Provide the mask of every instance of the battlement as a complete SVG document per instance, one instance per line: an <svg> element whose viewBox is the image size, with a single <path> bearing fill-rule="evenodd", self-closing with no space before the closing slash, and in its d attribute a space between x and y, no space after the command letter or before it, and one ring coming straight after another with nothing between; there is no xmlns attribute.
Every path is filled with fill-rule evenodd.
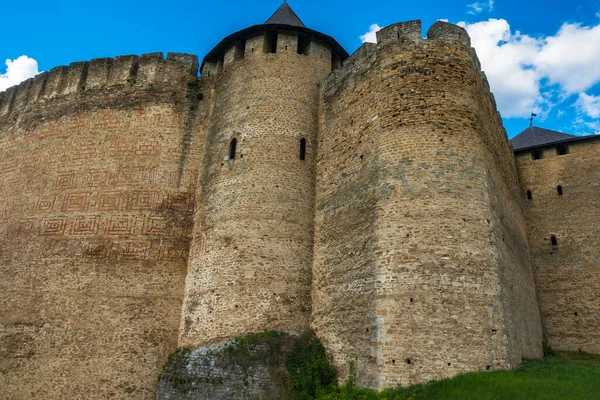
<svg viewBox="0 0 600 400"><path fill-rule="evenodd" d="M481 71L481 66L474 49L470 45L470 38L465 29L460 26L441 21L438 21L431 26L427 33L427 39L422 37L422 28L420 20L409 21L396 23L383 28L376 33L377 39L377 44L365 43L346 60L344 61L342 70L334 71L330 80L334 81L340 79L344 76L358 72L362 68L367 68L370 63L375 60L379 51L394 43L399 44L402 49L403 43L410 43L423 47L423 51L427 52L427 47L431 43L440 43L448 45L461 45L466 47L470 55L477 70Z"/></svg>
<svg viewBox="0 0 600 400"><path fill-rule="evenodd" d="M300 57L312 60L317 63L329 64L332 70L338 68L341 62L330 46L324 40L299 32L283 30L270 30L266 29L246 37L242 36L237 40L222 49L213 52L218 55L205 60L202 66L201 75L209 77L219 73L228 66L243 59L250 59L254 60L261 58L265 60L283 55L287 57Z"/></svg>
<svg viewBox="0 0 600 400"><path fill-rule="evenodd" d="M420 19L392 24L377 32L377 43L365 43L344 61L342 69L335 71L325 80L324 87L325 95L335 92L341 83L349 79L355 79L357 75L367 72L380 56L383 49L389 52L388 46L397 45L400 50L404 49L408 50L407 46L411 46L410 52L415 51L414 46L420 47L423 53L431 52L434 57L439 58L445 54L431 48L431 44L437 43L446 46L460 46L467 50L469 57L473 64L474 70L479 72L482 85L495 112L496 116L501 126L501 117L497 109L497 105L485 74L481 69L481 65L475 50L471 45L470 37L464 28L444 21L437 21L428 29L426 38L422 38L422 29Z"/></svg>
<svg viewBox="0 0 600 400"><path fill-rule="evenodd" d="M23 110L32 104L43 103L58 97L79 94L91 94L108 89L123 90L127 92L148 91L166 91L176 89L185 89L185 83L191 77L198 76L198 58L194 55L178 53L168 53L165 60L163 53L150 53L139 56L130 55L113 58L104 58L94 59L88 62L76 62L69 65L56 67L49 71L27 80L0 93L0 117L8 114L15 110Z"/></svg>

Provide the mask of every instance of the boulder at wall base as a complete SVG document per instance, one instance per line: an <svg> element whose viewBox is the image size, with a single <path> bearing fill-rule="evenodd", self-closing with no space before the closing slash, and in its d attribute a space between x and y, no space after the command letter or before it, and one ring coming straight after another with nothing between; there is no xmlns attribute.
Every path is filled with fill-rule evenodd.
<svg viewBox="0 0 600 400"><path fill-rule="evenodd" d="M324 349L312 332L301 334L291 331L284 332L268 331L231 339L197 349L179 349L170 355L159 378L156 394L156 400L229 399L257 400L284 399L297 394L309 394L316 389L310 386L314 384L314 379L304 379L306 375L321 375L319 385L335 384L336 378L335 370L331 365Z"/></svg>

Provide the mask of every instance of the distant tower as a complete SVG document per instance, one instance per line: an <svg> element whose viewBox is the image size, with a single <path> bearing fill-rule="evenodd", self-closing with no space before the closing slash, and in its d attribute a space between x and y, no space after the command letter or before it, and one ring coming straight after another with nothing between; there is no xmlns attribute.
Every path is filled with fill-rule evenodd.
<svg viewBox="0 0 600 400"><path fill-rule="evenodd" d="M226 37L204 58L201 74L212 81L212 113L209 118L203 169L200 180L194 237L189 260L179 344L183 346L199 346L243 333L273 329L308 329L311 309L310 291L312 262L316 156L318 121L319 83L349 55L333 38L306 28L286 2L264 24L252 26Z"/></svg>

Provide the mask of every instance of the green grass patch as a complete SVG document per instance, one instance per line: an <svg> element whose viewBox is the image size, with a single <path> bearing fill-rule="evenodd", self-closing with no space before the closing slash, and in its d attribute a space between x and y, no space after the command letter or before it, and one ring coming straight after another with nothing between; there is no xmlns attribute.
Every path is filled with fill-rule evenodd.
<svg viewBox="0 0 600 400"><path fill-rule="evenodd" d="M347 385L318 398L320 400L403 400L407 399L416 400L471 400L525 400L600 399L600 355L595 355L577 352L553 352L542 360L527 361L510 371L487 371L467 373L452 378L404 388L400 387L389 389L378 393L368 389L358 389Z"/></svg>

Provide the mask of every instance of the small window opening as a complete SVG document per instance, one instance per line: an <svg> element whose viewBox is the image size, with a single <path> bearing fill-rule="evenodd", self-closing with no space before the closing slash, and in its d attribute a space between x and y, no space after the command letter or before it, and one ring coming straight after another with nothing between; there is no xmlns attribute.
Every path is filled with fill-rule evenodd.
<svg viewBox="0 0 600 400"><path fill-rule="evenodd" d="M557 186L557 192L559 196L562 196L563 194L563 190L561 185Z"/></svg>
<svg viewBox="0 0 600 400"><path fill-rule="evenodd" d="M578 316L578 312L574 312L574 316Z"/></svg>
<svg viewBox="0 0 600 400"><path fill-rule="evenodd" d="M491 366L489 365L487 365L486 368L486 370L490 370Z"/></svg>
<svg viewBox="0 0 600 400"><path fill-rule="evenodd" d="M532 198L532 194L531 190L527 190L527 197L530 201Z"/></svg>
<svg viewBox="0 0 600 400"><path fill-rule="evenodd" d="M237 142L237 138L233 138L230 143L229 152L229 160L234 160L236 155Z"/></svg>
<svg viewBox="0 0 600 400"><path fill-rule="evenodd" d="M246 40L241 40L235 43L235 49L234 58L237 59L243 59L245 54L246 42Z"/></svg>
<svg viewBox="0 0 600 400"><path fill-rule="evenodd" d="M396 362L396 360L394 359L392 359L392 364L395 364Z"/></svg>
<svg viewBox="0 0 600 400"><path fill-rule="evenodd" d="M409 358L408 358L405 360L406 364L412 364L412 360Z"/></svg>
<svg viewBox="0 0 600 400"><path fill-rule="evenodd" d="M338 70L342 68L342 62L338 56L332 53L331 62L332 63L331 70L333 71Z"/></svg>
<svg viewBox="0 0 600 400"><path fill-rule="evenodd" d="M302 35L298 35L298 42L297 53L301 55L309 55L310 42L310 38L306 36Z"/></svg>
<svg viewBox="0 0 600 400"><path fill-rule="evenodd" d="M562 145L557 145L556 150L556 152L558 156L565 155L569 153L567 145L561 144Z"/></svg>
<svg viewBox="0 0 600 400"><path fill-rule="evenodd" d="M551 236L551 242L553 249L557 249L557 240L556 236Z"/></svg>
<svg viewBox="0 0 600 400"><path fill-rule="evenodd" d="M264 40L264 53L276 53L277 45L277 32L275 31L268 31L265 33Z"/></svg>
<svg viewBox="0 0 600 400"><path fill-rule="evenodd" d="M538 160L543 158L543 154L542 150L533 150L531 154L532 154L532 159L534 160Z"/></svg>
<svg viewBox="0 0 600 400"><path fill-rule="evenodd" d="M304 138L303 137L300 141L300 160L302 160L304 161L306 157L306 139Z"/></svg>

